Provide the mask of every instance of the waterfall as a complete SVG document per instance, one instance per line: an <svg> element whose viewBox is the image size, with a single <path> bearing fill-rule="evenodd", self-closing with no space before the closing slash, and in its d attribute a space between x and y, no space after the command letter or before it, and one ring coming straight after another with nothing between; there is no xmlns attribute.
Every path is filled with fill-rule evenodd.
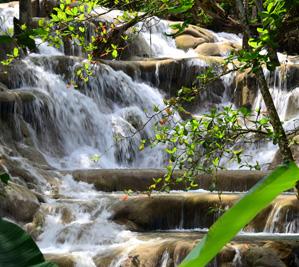
<svg viewBox="0 0 299 267"><path fill-rule="evenodd" d="M151 202L155 197L145 200L135 196L129 201L131 197L121 192L108 193L97 191L92 184L75 181L72 175L72 170L99 169L162 168L169 162L162 145L154 147L146 146L143 152L139 150L140 141L154 136L153 125L159 121L159 116L151 120L154 105L161 109L165 106L163 99L174 95L182 85L191 86L195 76L212 64L193 49L185 51L177 48L175 40L169 35L171 22L154 17L134 26L140 34L133 39L137 48L130 51L130 61L101 61L91 66L93 74L86 83L82 83L75 74L86 59L66 55L62 52L36 39L39 53L29 55L12 67L8 77L8 90L1 92L9 101L0 102L0 118L4 121L1 153L26 172L37 185L29 188L44 195L43 202L32 223L25 226L34 228L33 234L43 253L48 254L71 255L79 267L101 266L101 259L107 257L112 259L107 266L123 266L129 261L139 263L140 246L147 251L157 249L152 258L159 261L159 266L168 266L173 257L180 261L189 248L184 242L176 248L171 233L182 233L188 237L203 232L240 196L232 182L230 193L225 192L223 208L217 205L220 196L201 189L183 195L180 191L173 192L168 196L158 195L160 202ZM291 88L287 82L286 72L277 68L274 75L265 71L274 101L286 129L291 129L297 124L299 109L298 87ZM298 218L295 206L285 208L280 201L273 205L270 212L261 219L263 227L254 225L249 229L273 236L277 233L296 234L298 226ZM163 240L163 232L142 234L130 230L122 224L128 224L130 229L144 230L134 220L137 216L118 221L112 221L116 208L122 206L127 216L131 211L125 207L128 201L135 209L148 207L150 211L164 207L165 209L160 218L149 217L150 224L162 226L163 218L169 218L174 229L167 229L169 236ZM200 116L212 106L221 107L233 104L234 85L237 73L229 73L220 79L218 88L211 88L192 108L193 113ZM248 147L246 154L253 164L259 160L264 170L272 160L277 149L271 142ZM13 26L12 17L18 15L18 6L0 8L0 31L6 31ZM215 44L229 43L239 47L242 43L241 36L228 33L217 33L207 30ZM243 252L236 247L232 263L241 266ZM265 107L259 92L253 104L253 110L260 108L264 113ZM122 13L115 10L104 15L106 20L112 21ZM29 148L39 158L35 161L21 153ZM138 219L149 218L142 209ZM259 236L245 230L240 235ZM196 194L203 196L204 201L196 200ZM286 61L286 56L279 54L280 61ZM237 165L226 165L232 169L238 169ZM217 213L211 211L212 206L217 208ZM293 61L284 67L299 63ZM102 12L106 9L99 8L95 12ZM221 53L222 59L228 53ZM213 265L218 266L218 259ZM111 182L115 177L111 174ZM177 113L175 119L180 119Z"/></svg>
<svg viewBox="0 0 299 267"><path fill-rule="evenodd" d="M85 86L78 91L72 84L68 84L62 77L51 71L52 65L51 56L46 58L39 58L35 55L24 60L22 65L17 69L15 74L19 89L33 94L35 98L30 115L33 129L36 133L33 138L38 144L38 148L43 151L52 165L61 168L71 168L75 166L81 168L95 167L110 168L132 166L162 166L163 158L158 161L151 161L144 158L143 154L152 152L148 151L141 153L138 149L141 138L152 137L151 126L155 122L151 121L142 131L138 132L141 127L147 122L154 106L162 108L164 104L162 96L157 89L143 83L134 82L130 77L120 71L114 71L111 67L101 64L96 67L95 74ZM98 164L89 159L95 154L103 155ZM48 64L49 69L34 63L40 59ZM54 158L58 151L60 156L59 160ZM134 139L129 137L134 135ZM118 136L120 141L116 140ZM72 68L68 71L72 72Z"/></svg>

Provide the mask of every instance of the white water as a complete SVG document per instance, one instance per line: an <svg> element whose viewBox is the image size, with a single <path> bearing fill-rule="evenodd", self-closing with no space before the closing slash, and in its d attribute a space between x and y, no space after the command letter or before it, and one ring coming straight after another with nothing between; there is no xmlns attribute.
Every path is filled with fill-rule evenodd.
<svg viewBox="0 0 299 267"><path fill-rule="evenodd" d="M42 68L34 59L40 59L41 55L32 55L24 60L25 69L19 70L22 78L19 87L24 90L31 91L36 97L32 114L34 120L31 133L37 149L42 151L51 165L60 169L99 168L160 167L165 165L162 149L158 147L154 149L147 148L142 152L138 151L138 147L143 135L150 137L153 133L151 129L152 123L147 126L142 133L137 133L132 140L127 138L116 141L114 137L126 137L131 135L137 130L134 126L134 122L143 125L147 120L147 114L156 105L163 108L163 97L159 90L145 83L133 81L129 76L120 71L116 71L105 65L100 65L96 71L96 76L90 80L85 90L77 90L52 70L51 64L56 60L54 56L62 53L42 43L39 47L40 54L47 56L47 63ZM57 254L70 253L76 258L77 266L82 267L95 266L91 258L97 255L106 255L118 249L123 251L122 255L113 262L113 266L121 266L131 249L145 241L139 240L137 235L110 221L110 206L122 198L122 194L107 194L95 191L91 186L84 183L75 182L69 174L60 178L59 200L52 199L50 190L47 200L42 209L46 212L44 231L38 238L38 244L44 253L53 253ZM141 31L141 36L151 48L151 57L169 57L173 58L196 57L194 51L185 52L176 48L174 40L163 33L169 31L167 21L159 21L155 18L147 22ZM297 98L297 89L288 93L279 86L273 89L274 99L282 119L288 119L286 108L289 99ZM261 159L263 164L271 161L276 148L270 144L266 144L257 149L248 150L254 160ZM234 42L240 44L241 40L238 36L225 33L214 33L217 42ZM16 9L0 10L5 17L11 18L12 14L17 16ZM195 58L187 64L202 66L207 63ZM228 75L222 79L227 87L231 85L233 76ZM10 18L3 25L1 30L6 30L13 25ZM163 255L162 266L167 266L169 255L167 251ZM289 232L294 233L297 227L291 221L287 228ZM254 106L264 108L259 95ZM66 210L70 213L70 221L63 219ZM226 93L222 103L229 103L229 97ZM95 155L100 155L100 160L93 160ZM76 66L68 66L70 72ZM297 112L291 119L297 118ZM274 229L269 229L268 232L274 232ZM155 72L159 71L159 64ZM49 191L45 186L44 191Z"/></svg>
<svg viewBox="0 0 299 267"><path fill-rule="evenodd" d="M13 17L19 17L19 9L18 5L8 3L6 4L2 4L3 7L0 7L0 33L7 33L10 35L14 34L13 33Z"/></svg>

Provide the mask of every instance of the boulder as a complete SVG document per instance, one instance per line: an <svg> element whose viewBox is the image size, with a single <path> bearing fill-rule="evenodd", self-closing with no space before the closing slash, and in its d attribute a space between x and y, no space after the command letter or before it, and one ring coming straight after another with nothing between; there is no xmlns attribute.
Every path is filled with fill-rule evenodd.
<svg viewBox="0 0 299 267"><path fill-rule="evenodd" d="M287 266L279 257L274 250L273 250L269 248L253 246L248 249L244 251L242 259L242 266L247 267L255 266L256 267L287 267Z"/></svg>
<svg viewBox="0 0 299 267"><path fill-rule="evenodd" d="M33 220L33 217L38 210L40 206L40 204L35 194L25 187L11 182L5 186L2 183L2 188L0 198L1 198L0 203L0 212L1 216L6 216L11 218L17 221L25 222L29 222Z"/></svg>
<svg viewBox="0 0 299 267"><path fill-rule="evenodd" d="M234 104L238 107L245 106L249 108L251 108L253 105L258 92L258 86L257 81L254 75L248 71L244 71L246 72L239 72L236 74L235 83L235 89L233 93Z"/></svg>
<svg viewBox="0 0 299 267"><path fill-rule="evenodd" d="M196 47L199 45L205 42L205 41L203 38L199 37L195 37L191 35L184 34L177 36L175 39L176 44L177 48L185 50L197 48Z"/></svg>
<svg viewBox="0 0 299 267"><path fill-rule="evenodd" d="M45 254L44 256L46 260L57 264L58 266L59 267L75 267L76 265L75 258L73 255L69 254Z"/></svg>
<svg viewBox="0 0 299 267"><path fill-rule="evenodd" d="M201 27L189 24L179 35L187 35L192 36L196 38L201 38L205 41L204 42L210 43L215 41L215 39L213 33L210 31ZM177 32L175 31L177 30L173 30L173 33ZM177 23L176 21L175 23Z"/></svg>
<svg viewBox="0 0 299 267"><path fill-rule="evenodd" d="M143 38L138 34L129 34L129 40L127 46L124 50L120 51L120 59L123 60L132 60L132 59L137 57L144 58L148 58L152 57L152 50L144 38Z"/></svg>
<svg viewBox="0 0 299 267"><path fill-rule="evenodd" d="M237 47L231 43L227 42L222 42L224 43L205 43L198 45L195 49L195 53L196 51L199 55L212 56L226 56L230 54L230 52L237 49Z"/></svg>
<svg viewBox="0 0 299 267"><path fill-rule="evenodd" d="M45 224L45 217L46 215L40 208L35 214L32 222L26 224L25 227L26 230L31 236L34 240L37 240L39 235L43 232L44 222Z"/></svg>

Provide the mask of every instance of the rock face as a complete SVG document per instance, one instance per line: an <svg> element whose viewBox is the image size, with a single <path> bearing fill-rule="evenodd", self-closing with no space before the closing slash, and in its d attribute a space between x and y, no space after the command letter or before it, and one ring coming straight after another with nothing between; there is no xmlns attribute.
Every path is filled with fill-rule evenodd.
<svg viewBox="0 0 299 267"><path fill-rule="evenodd" d="M192 194L153 195L151 197L143 196L129 197L128 200L116 203L112 208L113 212L111 219L118 223L124 224L130 229L139 231L169 229L189 229L200 228L202 229L210 227L214 222L223 212L227 208L239 199L240 195L236 194L222 194L219 200L218 194L200 193L202 194ZM287 225L293 224L289 231L296 233L297 229L296 220L299 215L299 211L296 207L298 200L293 196L282 196L261 212L251 223L246 226L246 231L261 232L265 230L272 232L280 230L287 229ZM274 221L278 218L277 224L276 226ZM289 211L288 216L285 216L288 209ZM274 228L268 229L269 225ZM278 210L282 213L277 214Z"/></svg>
<svg viewBox="0 0 299 267"><path fill-rule="evenodd" d="M58 265L58 267L75 267L76 265L75 258L70 254L63 254L59 255L55 254L46 254L44 255L46 260L54 263Z"/></svg>
<svg viewBox="0 0 299 267"><path fill-rule="evenodd" d="M237 73L235 81L235 88L233 98L234 98L234 102L237 107L245 106L250 108L253 106L258 90L257 80L255 78L253 74L249 74L248 72L244 72L242 73Z"/></svg>
<svg viewBox="0 0 299 267"><path fill-rule="evenodd" d="M117 263L121 263L122 267L159 267L166 266L171 267L178 266L187 254L188 254L198 241L198 234L194 235L186 234L167 234L165 237L157 239L154 241L145 241L129 252L118 250L111 252L112 257L101 255L94 256L94 262L97 267L104 267L113 266ZM207 267L236 267L283 267L287 266L292 267L298 266L296 264L297 254L296 249L298 249L299 243L295 241L286 241L276 242L264 240L265 241L234 241L226 245L217 256Z"/></svg>
<svg viewBox="0 0 299 267"><path fill-rule="evenodd" d="M35 100L35 96L30 92L28 92L20 90L8 90L4 92L0 92L0 105L1 107L6 104L7 105L11 105L18 102L21 103L33 102Z"/></svg>
<svg viewBox="0 0 299 267"><path fill-rule="evenodd" d="M191 35L183 34L175 38L175 40L177 48L185 50L197 48L196 47L199 45L204 43L205 41L203 38L199 37L195 37Z"/></svg>
<svg viewBox="0 0 299 267"><path fill-rule="evenodd" d="M229 43L204 43L199 45L195 48L195 50L196 52L201 55L208 56L225 56L229 55L231 51L235 50L236 48L233 44Z"/></svg>
<svg viewBox="0 0 299 267"><path fill-rule="evenodd" d="M153 169L147 169L143 170L139 169L106 169L104 170L98 169L92 170L76 170L72 172L74 179L92 184L100 191L122 191L131 189L137 191L146 191L153 182L153 178L163 177L165 173L165 170ZM199 188L208 190L215 189L222 191L244 191L248 190L263 177L267 174L267 172L257 171L236 170L234 171L218 171L216 175L214 176L206 174L199 174L196 180ZM179 171L174 171L174 178L183 175ZM172 189L184 189L183 186L178 185Z"/></svg>
<svg viewBox="0 0 299 267"><path fill-rule="evenodd" d="M289 137L290 141L293 141L293 143L291 146L291 150L294 158L298 165L299 161L299 135L295 135L297 136ZM271 170L275 169L277 166L283 163L282 156L279 150L277 150L271 163L268 169Z"/></svg>
<svg viewBox="0 0 299 267"><path fill-rule="evenodd" d="M0 205L0 210L1 216L6 216L14 219L18 221L27 222L32 221L34 215L38 210L40 205L38 200L36 196L30 190L23 186L18 185L10 182L7 186L1 185L2 187L0 198L1 198Z"/></svg>

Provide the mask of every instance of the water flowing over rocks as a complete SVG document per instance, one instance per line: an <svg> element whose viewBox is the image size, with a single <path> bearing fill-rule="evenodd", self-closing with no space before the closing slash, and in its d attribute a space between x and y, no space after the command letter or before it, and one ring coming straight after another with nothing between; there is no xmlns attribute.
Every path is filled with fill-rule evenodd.
<svg viewBox="0 0 299 267"><path fill-rule="evenodd" d="M238 170L219 171L216 175L201 174L195 179L198 185L192 192L183 192L180 185L174 186L169 194L152 193L151 197L137 192L146 192L155 177L163 177L166 172L162 169L168 161L163 146L138 150L141 139L155 136L152 127L159 118L146 124L154 106L164 107L163 98L175 97L182 86L199 85L195 78L210 66L220 74L223 67L224 58L230 51L240 49L241 40L239 36L227 33L217 33L191 25L173 39L163 33L171 33L170 21L152 18L135 26L141 29L139 36L134 36L119 60L99 60L93 66L94 74L87 83L81 83L74 73L85 59L80 49L72 44L65 42L65 47L59 51L44 44L39 45L39 54L32 54L10 66L0 68L0 167L13 177L8 186L0 184L0 214L20 224L31 234L47 258L62 267L138 267L173 267L178 265L218 217L267 174L268 164L272 168L281 162L273 144L264 144L259 148L250 147L248 153L253 155L253 162L261 160L262 171ZM208 266L218 267L268 267L299 266L299 246L298 242L299 212L298 200L291 191L280 196L258 215L228 244ZM266 111L254 76L246 73L230 73L211 84L193 104L185 106L194 115L199 115L210 108L228 104ZM298 58L279 54L280 61L284 64L272 73L266 73L276 106L287 130L293 129L299 114L298 93L299 83ZM13 2L0 5L0 15L8 19L0 25L0 31L12 27L12 18L18 15L18 2ZM34 16L47 17L57 2L50 0L34 1ZM116 10L94 20L113 20L120 12ZM93 25L88 25L89 36L93 33ZM174 171L174 177L180 176L180 171ZM127 195L127 190L134 190L133 195Z"/></svg>
<svg viewBox="0 0 299 267"><path fill-rule="evenodd" d="M118 203L113 207L114 212L112 219L122 224L126 224L136 230L142 231L151 230L180 229L200 229L209 228L216 219L228 208L239 199L240 194L222 194L220 197L218 194L204 193L198 194L194 193L182 194L162 195L154 195L150 197L144 196L131 197L126 201ZM246 230L252 232L260 232L264 230L267 232L291 232L296 233L298 216L298 200L292 196L281 196L281 199L279 199L259 214L250 224L246 226Z"/></svg>

